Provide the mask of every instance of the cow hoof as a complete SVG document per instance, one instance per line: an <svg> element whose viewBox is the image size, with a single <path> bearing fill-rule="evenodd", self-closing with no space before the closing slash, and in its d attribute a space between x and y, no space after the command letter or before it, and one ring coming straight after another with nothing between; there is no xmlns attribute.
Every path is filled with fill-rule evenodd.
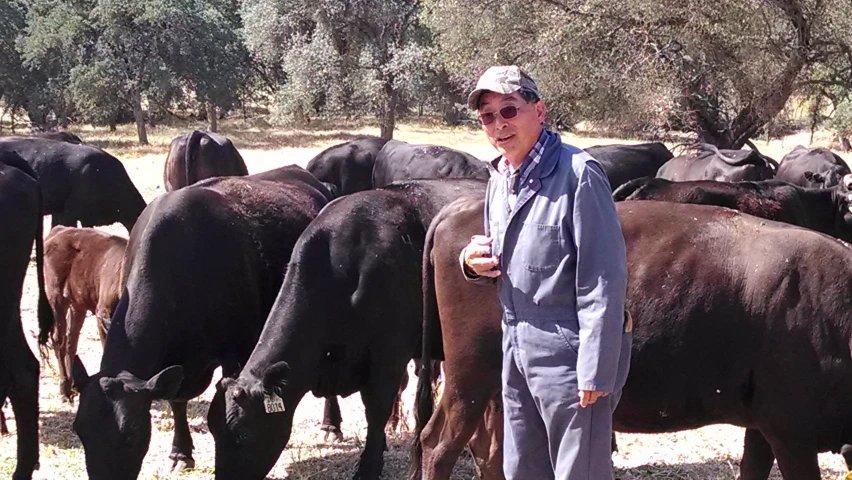
<svg viewBox="0 0 852 480"><path fill-rule="evenodd" d="M331 436L333 436L335 443L339 443L343 441L344 437L340 429L332 426L325 426L321 428L326 432L324 438L324 442L328 443Z"/></svg>
<svg viewBox="0 0 852 480"><path fill-rule="evenodd" d="M179 472L191 470L195 469L195 461L191 458L186 459L174 459L171 471L174 472Z"/></svg>

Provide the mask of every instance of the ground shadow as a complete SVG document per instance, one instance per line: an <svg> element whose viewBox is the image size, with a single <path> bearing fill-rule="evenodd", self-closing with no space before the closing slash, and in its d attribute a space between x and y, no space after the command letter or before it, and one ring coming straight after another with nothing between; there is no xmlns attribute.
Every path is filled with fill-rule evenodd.
<svg viewBox="0 0 852 480"><path fill-rule="evenodd" d="M739 468L738 462L733 460L715 459L704 462L673 464L650 464L624 469L615 469L615 480L665 479L690 480L734 480L738 478Z"/></svg>
<svg viewBox="0 0 852 480"><path fill-rule="evenodd" d="M302 480L322 478L324 480L349 480L354 475L364 441L355 437L336 444L324 444L319 447L333 449L334 453L329 453L311 458L303 450L319 448L313 445L289 446L281 455L291 460L285 476L269 476L266 480ZM382 480L399 480L407 477L409 466L409 450L412 434L401 434L388 437L388 449L385 453ZM474 464L469 454L465 451L458 461L451 480L468 480L476 477Z"/></svg>
<svg viewBox="0 0 852 480"><path fill-rule="evenodd" d="M72 411L55 411L41 412L39 417L40 429L40 443L45 444L52 445L60 449L76 449L83 448L79 438L73 430L72 426L76 414Z"/></svg>
<svg viewBox="0 0 852 480"><path fill-rule="evenodd" d="M207 415L209 408L210 402L206 400L201 400L195 399L189 401L187 407L187 417L190 427L190 432L204 434L209 433L207 422ZM153 418L155 422L167 422L172 426L173 420L172 410L169 403L163 400L155 400L152 404L151 410L160 414L160 419ZM156 418L156 415L151 416Z"/></svg>

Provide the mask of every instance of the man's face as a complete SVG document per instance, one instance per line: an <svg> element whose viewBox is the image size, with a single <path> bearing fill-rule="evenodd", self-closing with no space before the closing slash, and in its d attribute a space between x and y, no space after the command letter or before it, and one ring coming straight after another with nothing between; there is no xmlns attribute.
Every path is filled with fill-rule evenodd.
<svg viewBox="0 0 852 480"><path fill-rule="evenodd" d="M479 114L480 118L494 116L494 121L487 125L483 125L483 129L492 145L515 167L519 166L537 141L541 131L545 116L545 108L543 102L527 103L517 91L511 94L502 94L494 92L484 92L480 98ZM518 111L514 117L509 119L503 118L502 112L507 113L506 107L515 107Z"/></svg>

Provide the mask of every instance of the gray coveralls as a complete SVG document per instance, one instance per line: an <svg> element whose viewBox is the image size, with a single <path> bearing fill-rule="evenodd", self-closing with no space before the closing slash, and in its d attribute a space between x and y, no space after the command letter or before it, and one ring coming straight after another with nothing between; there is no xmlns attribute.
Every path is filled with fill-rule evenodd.
<svg viewBox="0 0 852 480"><path fill-rule="evenodd" d="M504 470L507 480L605 480L613 478L611 458L612 415L627 377L632 338L624 310L627 277L625 245L606 175L598 163L584 151L562 143L558 135L550 132L539 137L545 148L538 162L523 172L513 209L509 203L507 175L494 171L488 185L485 205L486 235L493 237L492 254L500 257L500 300L503 310L503 352ZM610 392L591 406L579 407L579 389Z"/></svg>

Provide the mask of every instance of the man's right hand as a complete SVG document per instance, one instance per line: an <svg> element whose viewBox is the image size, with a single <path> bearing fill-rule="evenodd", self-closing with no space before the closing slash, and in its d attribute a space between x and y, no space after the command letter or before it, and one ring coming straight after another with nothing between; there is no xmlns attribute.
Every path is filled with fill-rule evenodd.
<svg viewBox="0 0 852 480"><path fill-rule="evenodd" d="M465 264L470 271L479 276L492 277L497 277L501 274L498 268L499 263L498 258L492 256L491 246L493 239L482 235L476 235L471 238L471 242L464 248L464 260Z"/></svg>

